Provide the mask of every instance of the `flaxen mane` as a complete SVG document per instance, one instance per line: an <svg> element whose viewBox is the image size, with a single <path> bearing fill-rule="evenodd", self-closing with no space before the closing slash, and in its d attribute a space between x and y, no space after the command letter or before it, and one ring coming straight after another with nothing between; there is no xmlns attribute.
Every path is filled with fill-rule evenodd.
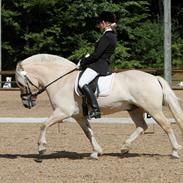
<svg viewBox="0 0 183 183"><path fill-rule="evenodd" d="M76 65L72 62L62 57L54 55L48 54L38 54L34 55L30 57L27 58L20 63L23 64L36 64L41 63L41 65L44 61L44 63L46 62L50 62L52 64L59 64L63 65L64 63L64 66L74 66Z"/></svg>

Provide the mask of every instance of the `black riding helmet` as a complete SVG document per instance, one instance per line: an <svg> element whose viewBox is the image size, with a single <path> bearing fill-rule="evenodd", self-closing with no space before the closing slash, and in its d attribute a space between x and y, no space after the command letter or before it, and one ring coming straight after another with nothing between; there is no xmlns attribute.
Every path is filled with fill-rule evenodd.
<svg viewBox="0 0 183 183"><path fill-rule="evenodd" d="M103 13L102 11L100 15L99 13L98 20L100 22L104 21L107 22L112 23L116 22L116 18L114 14L111 12L107 11L103 11Z"/></svg>

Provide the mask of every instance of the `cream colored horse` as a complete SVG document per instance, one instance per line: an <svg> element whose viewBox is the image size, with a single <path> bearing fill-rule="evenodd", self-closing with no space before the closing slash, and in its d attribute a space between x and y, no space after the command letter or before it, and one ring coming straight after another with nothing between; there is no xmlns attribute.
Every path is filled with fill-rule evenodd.
<svg viewBox="0 0 183 183"><path fill-rule="evenodd" d="M49 126L69 118L74 118L81 127L89 140L93 148L93 152L91 153L91 157L98 158L98 154L102 154L102 149L96 140L93 132L87 119L82 114L82 99L76 95L74 91L74 86L76 77L79 71L75 69L77 65L61 57L45 54L39 54L28 58L17 64L16 73L16 79L17 83L20 88L22 101L25 107L32 108L36 103L36 98L38 94L46 90L53 108L53 113L42 126L40 131L40 135L38 143L38 150L41 155L46 149L46 132ZM178 152L181 148L177 141L170 123L163 113L162 108L165 104L168 106L181 130L183 133L183 114L177 98L167 83L163 78L154 76L144 72L133 70L122 72L116 74L115 77L112 91L109 96L98 98L98 102L101 108L103 114L113 113L118 111L127 110L129 113L136 126L135 130L122 145L121 153L127 153L133 141L148 128L146 123L144 120L144 112L148 112L156 121L168 135L172 148L172 156L179 158Z"/></svg>

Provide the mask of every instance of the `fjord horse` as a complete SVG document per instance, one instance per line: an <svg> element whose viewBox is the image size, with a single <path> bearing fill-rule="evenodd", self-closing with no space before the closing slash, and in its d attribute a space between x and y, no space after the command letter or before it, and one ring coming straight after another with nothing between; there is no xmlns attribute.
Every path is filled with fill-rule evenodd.
<svg viewBox="0 0 183 183"><path fill-rule="evenodd" d="M82 111L82 100L80 96L77 96L74 90L75 80L79 72L76 68L75 64L65 58L54 55L44 54L36 54L18 63L16 69L16 81L20 89L22 102L25 107L32 108L36 103L37 95L46 90L51 104L53 108L53 113L43 125L40 130L40 135L38 143L38 150L41 155L46 149L46 131L50 126L69 118L74 118L81 127L89 140L93 148L93 151L90 156L97 159L98 155L102 154L102 149L95 139L94 133L86 117L83 116ZM163 105L167 105L175 118L176 121L179 126L182 133L183 133L183 113L177 97L164 79L157 76L157 77L147 73L135 70L130 70L124 72L116 73L114 79L111 93L105 97L98 97L98 102L102 112L102 114L107 114L125 110L129 113L136 126L135 130L126 140L122 145L121 153L127 153L133 141L148 128L148 127L144 119L144 112L149 113L168 135L172 147L172 151L171 155L174 157L179 158L178 152L182 146L178 144L173 130L170 123L163 113L162 109Z"/></svg>

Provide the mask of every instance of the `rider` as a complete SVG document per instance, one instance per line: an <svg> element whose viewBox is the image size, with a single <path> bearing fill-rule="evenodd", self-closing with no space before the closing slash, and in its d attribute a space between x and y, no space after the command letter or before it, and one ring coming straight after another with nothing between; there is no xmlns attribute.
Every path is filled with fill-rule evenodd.
<svg viewBox="0 0 183 183"><path fill-rule="evenodd" d="M93 92L90 88L88 84L95 79L98 75L105 76L109 75L112 73L111 68L111 62L110 58L111 56L114 52L116 45L117 41L117 37L115 32L114 30L116 26L115 19L115 17L113 13L107 11L103 11L99 16L99 26L101 30L103 33L101 37L97 42L95 47L95 51L90 55L82 60L81 59L80 65L80 69L84 71L79 81L79 86L86 97L93 110L88 114L90 118L100 118L101 116L100 110L95 96Z"/></svg>

